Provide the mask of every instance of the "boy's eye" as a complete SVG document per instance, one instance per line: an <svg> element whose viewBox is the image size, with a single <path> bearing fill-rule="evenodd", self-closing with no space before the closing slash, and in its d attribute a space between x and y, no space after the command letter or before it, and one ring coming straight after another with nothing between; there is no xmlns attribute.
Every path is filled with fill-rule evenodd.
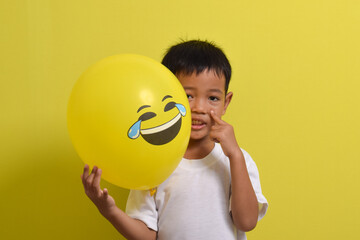
<svg viewBox="0 0 360 240"><path fill-rule="evenodd" d="M218 101L219 99L219 98L214 96L210 96L209 99L211 101Z"/></svg>
<svg viewBox="0 0 360 240"><path fill-rule="evenodd" d="M187 98L189 99L193 98L191 95L187 94Z"/></svg>
<svg viewBox="0 0 360 240"><path fill-rule="evenodd" d="M145 121L150 119L156 116L157 115L153 112L147 112L143 114L139 117L139 119L137 120Z"/></svg>
<svg viewBox="0 0 360 240"><path fill-rule="evenodd" d="M176 103L174 102L171 102L167 103L164 109L164 112L168 111L174 108Z"/></svg>

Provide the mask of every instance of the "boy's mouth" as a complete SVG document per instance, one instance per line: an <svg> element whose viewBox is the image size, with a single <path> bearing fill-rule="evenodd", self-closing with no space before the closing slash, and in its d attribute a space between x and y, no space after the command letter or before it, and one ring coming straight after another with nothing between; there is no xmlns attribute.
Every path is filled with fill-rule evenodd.
<svg viewBox="0 0 360 240"><path fill-rule="evenodd" d="M194 119L192 121L192 128L193 130L197 130L201 129L206 126L206 123L200 120Z"/></svg>

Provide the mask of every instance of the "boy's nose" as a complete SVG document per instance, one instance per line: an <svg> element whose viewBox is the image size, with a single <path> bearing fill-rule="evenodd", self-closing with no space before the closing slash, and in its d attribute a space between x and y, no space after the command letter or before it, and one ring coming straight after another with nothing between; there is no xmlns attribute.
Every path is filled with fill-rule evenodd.
<svg viewBox="0 0 360 240"><path fill-rule="evenodd" d="M191 105L190 104L191 110L192 112L199 113L206 113L206 107L204 101L203 101L200 99L195 99L197 100L193 101Z"/></svg>

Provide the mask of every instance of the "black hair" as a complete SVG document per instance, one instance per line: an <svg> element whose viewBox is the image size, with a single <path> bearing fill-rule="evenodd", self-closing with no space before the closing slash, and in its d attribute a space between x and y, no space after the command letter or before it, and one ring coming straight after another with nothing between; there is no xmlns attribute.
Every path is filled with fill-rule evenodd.
<svg viewBox="0 0 360 240"><path fill-rule="evenodd" d="M195 72L199 74L206 70L214 70L217 75L225 77L225 93L227 93L231 76L231 66L226 56L221 48L217 46L212 42L197 40L192 40L188 41L183 41L171 47L167 50L163 59L162 64L168 68L174 75L182 73L185 74L191 74Z"/></svg>

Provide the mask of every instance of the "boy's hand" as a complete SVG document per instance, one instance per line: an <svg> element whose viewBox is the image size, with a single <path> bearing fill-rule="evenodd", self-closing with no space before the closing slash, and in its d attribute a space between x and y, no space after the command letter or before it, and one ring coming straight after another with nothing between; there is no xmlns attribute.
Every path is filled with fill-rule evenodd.
<svg viewBox="0 0 360 240"><path fill-rule="evenodd" d="M104 216L110 214L113 208L116 207L114 199L108 194L108 190L106 188L102 190L101 190L100 186L100 182L102 170L98 168L95 165L90 175L89 174L89 166L86 164L84 168L84 171L81 177L84 188L86 194L97 207L99 210Z"/></svg>
<svg viewBox="0 0 360 240"><path fill-rule="evenodd" d="M211 127L210 138L214 141L220 143L222 148L224 152L227 157L231 158L240 152L241 152L236 140L234 131L232 126L226 122L216 115L214 111L210 111L210 115L214 122L213 126Z"/></svg>

